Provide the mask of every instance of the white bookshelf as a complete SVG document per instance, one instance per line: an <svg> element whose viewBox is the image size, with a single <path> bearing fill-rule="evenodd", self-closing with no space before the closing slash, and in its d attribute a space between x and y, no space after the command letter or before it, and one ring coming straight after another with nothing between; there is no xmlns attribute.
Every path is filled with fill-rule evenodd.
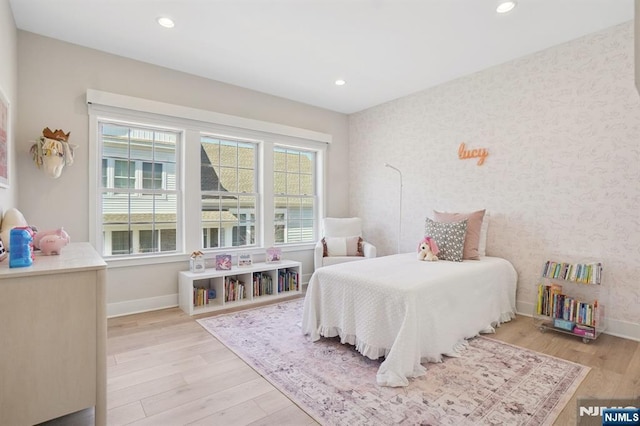
<svg viewBox="0 0 640 426"><path fill-rule="evenodd" d="M231 270L222 270L208 269L203 272L179 271L179 305L184 312L190 315L196 315L237 306L250 305L260 302L282 298L301 293L301 262L285 260L275 263L255 263L250 266L240 267L234 265ZM266 291L261 295L254 286L255 273L271 279L272 289L270 295ZM228 297L233 295L225 284L231 281L244 283L244 297L228 301ZM208 300L208 303L202 303L194 292L194 288L215 290L216 297ZM291 280L279 286L279 280L283 275Z"/></svg>

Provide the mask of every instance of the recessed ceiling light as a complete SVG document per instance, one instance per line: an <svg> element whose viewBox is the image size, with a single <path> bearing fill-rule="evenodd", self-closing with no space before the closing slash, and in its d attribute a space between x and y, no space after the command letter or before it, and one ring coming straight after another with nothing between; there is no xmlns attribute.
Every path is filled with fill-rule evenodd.
<svg viewBox="0 0 640 426"><path fill-rule="evenodd" d="M173 28L175 25L174 21L171 19L167 17L159 17L157 20L158 24L166 28Z"/></svg>
<svg viewBox="0 0 640 426"><path fill-rule="evenodd" d="M346 83L346 81L342 79L339 79L335 81L335 85L340 86L347 84Z"/></svg>
<svg viewBox="0 0 640 426"><path fill-rule="evenodd" d="M510 12L516 5L516 1L514 0L509 0L505 1L502 1L498 6L496 10L497 12L502 14Z"/></svg>

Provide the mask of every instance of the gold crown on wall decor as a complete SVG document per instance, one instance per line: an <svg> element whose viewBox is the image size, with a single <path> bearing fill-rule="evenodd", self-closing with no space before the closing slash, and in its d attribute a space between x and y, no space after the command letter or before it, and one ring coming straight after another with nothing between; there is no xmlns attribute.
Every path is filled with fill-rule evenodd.
<svg viewBox="0 0 640 426"><path fill-rule="evenodd" d="M69 136L70 136L70 132L69 132L65 134L63 130L59 129L57 129L53 131L47 127L42 132L44 137L48 139L51 139L59 141L68 142Z"/></svg>

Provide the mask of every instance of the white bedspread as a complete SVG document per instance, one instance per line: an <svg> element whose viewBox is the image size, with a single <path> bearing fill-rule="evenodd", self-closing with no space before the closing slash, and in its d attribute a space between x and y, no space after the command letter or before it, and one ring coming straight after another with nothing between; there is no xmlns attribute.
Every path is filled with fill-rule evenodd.
<svg viewBox="0 0 640 426"><path fill-rule="evenodd" d="M305 297L302 330L315 341L323 337L340 336L342 343L354 344L360 353L372 359L386 356L377 373L377 384L385 386L407 386L408 378L424 375L426 371L420 361L440 362L443 355L455 356L466 345L464 340L514 317L517 274L511 263L502 258L490 257L460 262L441 261L431 262L416 260L416 253L406 253L323 267L315 271L310 280Z"/></svg>

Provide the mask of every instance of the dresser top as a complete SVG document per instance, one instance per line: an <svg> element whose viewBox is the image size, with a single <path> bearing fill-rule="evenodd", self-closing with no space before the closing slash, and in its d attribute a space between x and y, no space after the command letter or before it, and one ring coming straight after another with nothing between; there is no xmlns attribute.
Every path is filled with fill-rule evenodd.
<svg viewBox="0 0 640 426"><path fill-rule="evenodd" d="M62 248L60 255L44 255L39 251L35 251L35 258L31 266L25 267L9 268L9 257L0 263L0 279L34 275L52 274L105 269L107 264L89 242L80 242L78 243L72 243Z"/></svg>

